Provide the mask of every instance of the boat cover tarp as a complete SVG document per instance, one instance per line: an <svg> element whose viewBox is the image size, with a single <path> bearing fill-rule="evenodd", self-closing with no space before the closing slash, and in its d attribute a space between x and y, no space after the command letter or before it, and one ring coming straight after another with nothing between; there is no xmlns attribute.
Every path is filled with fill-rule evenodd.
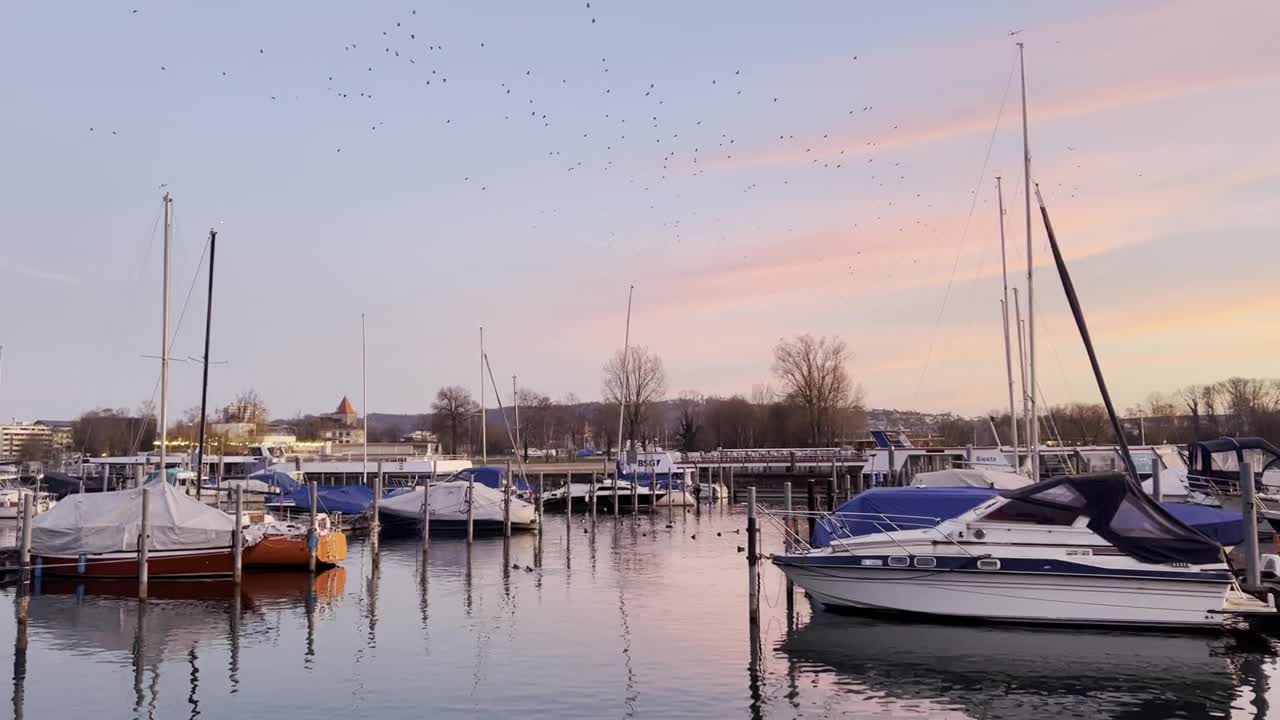
<svg viewBox="0 0 1280 720"><path fill-rule="evenodd" d="M945 519L956 517L1000 493L996 490L979 488L941 488L910 487L906 488L876 488L868 490L838 507L837 514L864 513L878 513L887 517L877 522L849 517L822 520L816 524L811 544L815 547L827 546L834 537L851 537L893 530L892 522L904 529L926 525L932 526ZM1243 518L1240 514L1206 506L1163 502L1162 507L1179 520L1224 546L1234 546L1243 542L1244 534Z"/></svg>
<svg viewBox="0 0 1280 720"><path fill-rule="evenodd" d="M293 492L304 486L286 473L274 470L264 470L249 475L247 479L253 481L257 481L274 488L278 489L281 494L288 494Z"/></svg>
<svg viewBox="0 0 1280 720"><path fill-rule="evenodd" d="M936 471L919 473L914 476L911 485L919 487L962 487L993 488L1001 490L1011 490L1027 486L1031 482L1029 478L1015 473L983 469L953 468Z"/></svg>
<svg viewBox="0 0 1280 720"><path fill-rule="evenodd" d="M1218 563L1223 560L1223 549L1218 543L1183 523L1143 493L1139 487L1125 475L1118 473L1096 473L1065 477L1047 481L1004 494L1010 501L1059 510L1073 511L1087 516L1089 529L1129 556L1146 563L1185 563L1194 565Z"/></svg>
<svg viewBox="0 0 1280 720"><path fill-rule="evenodd" d="M32 550L36 555L63 556L136 550L141 526L142 493L149 492L149 520L152 549L161 551L231 546L234 523L232 516L185 495L182 491L165 482L145 487L118 491L68 495L47 512L36 517L32 525Z"/></svg>
<svg viewBox="0 0 1280 720"><path fill-rule="evenodd" d="M317 486L317 508L319 512L350 514L362 514L369 509L373 501L373 492L367 485L353 485L349 486ZM296 508L306 510L310 508L309 487L301 486L288 495Z"/></svg>
<svg viewBox="0 0 1280 720"><path fill-rule="evenodd" d="M657 473L625 473L622 477L623 481L633 482L639 487L650 488L652 483L660 490L671 490L674 482L674 489L684 489L683 474L678 474L659 472Z"/></svg>
<svg viewBox="0 0 1280 720"><path fill-rule="evenodd" d="M430 484L430 514L433 520L465 521L467 516L467 502L471 483L467 480L453 480ZM379 505L380 512L401 518L416 519L422 514L423 491L420 486L391 497L385 497ZM471 515L475 521L503 521L503 493L477 482L474 489L475 504ZM513 522L527 523L533 512L533 506L513 496L511 503Z"/></svg>
<svg viewBox="0 0 1280 720"><path fill-rule="evenodd" d="M500 468L486 467L465 468L451 476L450 480L461 480L470 481L473 476L475 483L497 490L501 489L506 471ZM513 487L516 491L529 493L533 492L533 487L527 479L521 477L517 474L513 483Z"/></svg>

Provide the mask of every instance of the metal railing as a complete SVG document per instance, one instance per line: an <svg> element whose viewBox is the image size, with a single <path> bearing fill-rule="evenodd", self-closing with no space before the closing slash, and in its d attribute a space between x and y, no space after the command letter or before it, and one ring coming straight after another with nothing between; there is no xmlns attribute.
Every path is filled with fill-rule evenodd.
<svg viewBox="0 0 1280 720"><path fill-rule="evenodd" d="M780 531L788 548L810 551L815 549L806 538L801 537L789 521L792 517L801 520L800 525L807 526L807 520L812 518L816 525L826 523L833 541L857 537L849 523L869 523L901 549L907 556L914 556L912 552L905 547L893 533L905 530L929 530L970 557L976 557L966 548L949 535L937 528L946 518L880 513L771 510L758 506L756 511Z"/></svg>

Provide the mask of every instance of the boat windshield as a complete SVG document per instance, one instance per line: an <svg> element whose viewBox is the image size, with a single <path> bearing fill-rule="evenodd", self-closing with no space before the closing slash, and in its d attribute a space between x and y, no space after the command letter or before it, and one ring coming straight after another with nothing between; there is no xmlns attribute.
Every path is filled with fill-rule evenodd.
<svg viewBox="0 0 1280 720"><path fill-rule="evenodd" d="M1060 478L1006 493L1009 502L1000 507L1018 503L1015 509L1053 511L1074 517L1078 514L1089 518L1088 528L1127 555L1144 562L1163 563L1211 564L1222 561L1223 550L1219 544L1179 521L1147 496L1121 473L1099 473ZM991 518L995 511L985 517Z"/></svg>

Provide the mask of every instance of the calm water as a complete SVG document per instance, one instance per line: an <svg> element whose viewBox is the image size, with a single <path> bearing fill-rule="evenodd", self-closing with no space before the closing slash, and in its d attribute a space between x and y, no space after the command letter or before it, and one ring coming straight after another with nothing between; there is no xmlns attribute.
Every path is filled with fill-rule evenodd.
<svg viewBox="0 0 1280 720"><path fill-rule="evenodd" d="M610 518L592 536L578 518L567 534L563 516L551 516L539 558L535 537L515 537L505 561L502 540L479 540L468 555L465 543L434 538L424 578L417 543L384 541L381 564L374 567L367 545L353 542L347 565L310 580L306 575L249 575L240 594L221 584L152 585L154 598L146 608L105 588L48 582L30 600L25 654L14 611L0 612L0 647L12 654L14 716L30 718L206 718L371 717L390 720L426 717L687 718L1044 718L1280 717L1280 691L1269 687L1280 678L1279 642L1257 636L1124 634L902 623L817 613L798 595L794 620L788 623L781 576L770 567L763 572L760 636L749 634L746 579L741 515L717 513L678 515L669 530L665 514L616 529ZM13 610L14 591L0 598Z"/></svg>

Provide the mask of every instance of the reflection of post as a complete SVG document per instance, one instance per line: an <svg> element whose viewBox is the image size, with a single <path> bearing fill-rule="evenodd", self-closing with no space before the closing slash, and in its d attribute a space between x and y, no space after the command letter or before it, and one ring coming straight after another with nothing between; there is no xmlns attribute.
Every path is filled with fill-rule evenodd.
<svg viewBox="0 0 1280 720"><path fill-rule="evenodd" d="M371 566L370 576L367 582L366 591L368 598L367 606L368 610L368 644L370 648L376 647L376 630L378 618L378 603L380 580L380 565L374 562Z"/></svg>
<svg viewBox="0 0 1280 720"><path fill-rule="evenodd" d="M466 548L465 568L464 577L464 609L467 616L471 618L473 607L473 564L472 545L468 544Z"/></svg>
<svg viewBox="0 0 1280 720"><path fill-rule="evenodd" d="M145 619L147 607L146 603L137 603L137 613L136 629L131 656L134 674L135 714L140 716L145 703L143 691L143 680L145 661L144 655Z"/></svg>
<svg viewBox="0 0 1280 720"><path fill-rule="evenodd" d="M304 653L304 668L312 669L316 653L315 642L315 618L317 601L316 594L316 580L313 573L308 580L304 603L306 619L306 633Z"/></svg>
<svg viewBox="0 0 1280 720"><path fill-rule="evenodd" d="M194 718L200 715L197 693L199 685L199 672L197 664L198 658L197 647L197 643L193 642L188 652L189 676L189 692L187 700L188 704L191 708L190 717Z"/></svg>
<svg viewBox="0 0 1280 720"><path fill-rule="evenodd" d="M240 645L240 626L242 610L242 593L238 587L233 594L232 605L230 610L229 629L230 636L228 640L229 651L230 655L228 668L230 691L233 695L238 692L239 685Z"/></svg>
<svg viewBox="0 0 1280 720"><path fill-rule="evenodd" d="M762 685L762 652L761 629L758 619L758 615L753 615L749 627L749 675L750 715L753 720L758 720L763 718L764 695ZM754 568L751 572L755 572Z"/></svg>
<svg viewBox="0 0 1280 720"><path fill-rule="evenodd" d="M24 717L25 694L25 678L27 670L28 622L29 597L20 584L15 600L16 620L14 647L13 678L13 716L16 720L20 720Z"/></svg>

